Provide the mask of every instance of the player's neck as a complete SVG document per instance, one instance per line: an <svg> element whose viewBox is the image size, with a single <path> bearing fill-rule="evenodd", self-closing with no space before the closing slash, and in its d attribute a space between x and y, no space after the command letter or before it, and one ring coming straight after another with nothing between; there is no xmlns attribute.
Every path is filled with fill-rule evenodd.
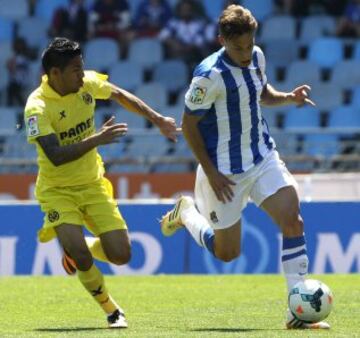
<svg viewBox="0 0 360 338"><path fill-rule="evenodd" d="M58 81L55 80L57 79L49 78L48 80L48 84L55 92L61 96L65 96L69 94Z"/></svg>

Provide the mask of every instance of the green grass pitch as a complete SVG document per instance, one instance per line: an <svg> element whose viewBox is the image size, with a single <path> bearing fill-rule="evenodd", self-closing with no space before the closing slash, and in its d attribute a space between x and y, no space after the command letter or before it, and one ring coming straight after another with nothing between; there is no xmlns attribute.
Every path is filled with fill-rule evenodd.
<svg viewBox="0 0 360 338"><path fill-rule="evenodd" d="M181 337L342 337L360 337L360 274L351 275L331 275L311 276L326 282L334 292L334 308L328 319L333 328L329 331L288 331L284 329L284 315L286 304L284 278L280 275L240 275L198 276L194 275L172 276L106 276L107 285L112 295L126 311L129 324L129 328L125 330L110 330L106 328L105 316L100 308L83 289L76 277L0 277L0 337Z"/></svg>

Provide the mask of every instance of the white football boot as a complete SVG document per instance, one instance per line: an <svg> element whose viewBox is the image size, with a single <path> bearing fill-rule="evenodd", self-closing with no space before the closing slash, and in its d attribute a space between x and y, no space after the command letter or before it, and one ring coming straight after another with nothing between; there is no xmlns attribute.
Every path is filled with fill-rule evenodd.
<svg viewBox="0 0 360 338"><path fill-rule="evenodd" d="M165 214L160 221L162 234L165 236L172 236L176 231L184 226L181 219L181 215L182 211L194 205L194 201L191 197L187 196L181 196L177 201L173 209Z"/></svg>
<svg viewBox="0 0 360 338"><path fill-rule="evenodd" d="M322 321L315 323L310 323L302 321L296 318L289 309L287 309L287 313L286 328L289 329L330 329L330 325L326 322Z"/></svg>
<svg viewBox="0 0 360 338"><path fill-rule="evenodd" d="M111 315L108 315L107 319L109 328L127 328L128 326L125 316L124 312L120 309L116 309Z"/></svg>

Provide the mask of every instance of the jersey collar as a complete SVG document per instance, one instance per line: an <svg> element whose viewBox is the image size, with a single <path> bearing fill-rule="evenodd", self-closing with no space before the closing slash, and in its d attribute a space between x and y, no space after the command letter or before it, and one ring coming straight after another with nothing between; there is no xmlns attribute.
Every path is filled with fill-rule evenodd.
<svg viewBox="0 0 360 338"><path fill-rule="evenodd" d="M246 67L242 67L237 64L233 61L232 60L226 52L225 48L222 48L222 52L221 56L223 60L224 61L231 66L234 67L238 68L243 69L251 67L252 63L250 63L250 65Z"/></svg>

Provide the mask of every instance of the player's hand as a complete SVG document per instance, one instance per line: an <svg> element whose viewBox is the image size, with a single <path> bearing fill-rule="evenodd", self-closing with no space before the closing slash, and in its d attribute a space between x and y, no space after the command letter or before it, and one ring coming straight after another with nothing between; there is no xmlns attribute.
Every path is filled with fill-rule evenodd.
<svg viewBox="0 0 360 338"><path fill-rule="evenodd" d="M158 127L162 135L163 135L169 139L174 142L177 142L177 135L178 129L176 125L175 119L174 119L170 117L162 117L157 124Z"/></svg>
<svg viewBox="0 0 360 338"><path fill-rule="evenodd" d="M311 104L309 105L315 106L315 103L308 97L311 90L311 87L307 85L303 85L294 89L290 94L290 100L298 106L302 106L306 104Z"/></svg>
<svg viewBox="0 0 360 338"><path fill-rule="evenodd" d="M217 198L217 199L223 203L231 202L234 195L232 188L233 185L236 185L236 183L223 174L219 172L215 169L212 173L208 174L207 175L210 184Z"/></svg>
<svg viewBox="0 0 360 338"><path fill-rule="evenodd" d="M114 123L115 119L114 115L110 119L105 122L99 131L96 135L99 145L102 144L118 143L120 138L126 134L128 130L127 124L125 123Z"/></svg>

